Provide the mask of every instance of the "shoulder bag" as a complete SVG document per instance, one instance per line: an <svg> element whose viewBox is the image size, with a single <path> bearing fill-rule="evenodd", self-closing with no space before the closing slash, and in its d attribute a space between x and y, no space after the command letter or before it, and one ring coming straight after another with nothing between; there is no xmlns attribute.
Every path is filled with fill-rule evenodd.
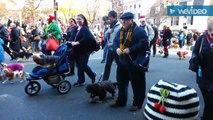
<svg viewBox="0 0 213 120"><path fill-rule="evenodd" d="M138 54L135 60L134 61L130 55L129 56L130 60L132 61L132 65L137 68L142 70L146 72L148 71L150 56L151 52L149 48L147 51L142 53Z"/></svg>
<svg viewBox="0 0 213 120"><path fill-rule="evenodd" d="M189 69L194 72L197 72L198 70L199 62L198 64L199 58L201 55L202 57L201 52L202 48L204 39L202 37L202 42L201 42L199 50L199 54L197 55L192 55L192 56L189 61Z"/></svg>

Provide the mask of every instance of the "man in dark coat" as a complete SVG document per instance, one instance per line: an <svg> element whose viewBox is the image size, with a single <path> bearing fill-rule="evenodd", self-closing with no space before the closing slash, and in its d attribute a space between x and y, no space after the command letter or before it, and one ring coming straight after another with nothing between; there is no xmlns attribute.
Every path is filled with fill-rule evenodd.
<svg viewBox="0 0 213 120"><path fill-rule="evenodd" d="M10 37L11 39L10 43L10 47L13 51L18 52L20 51L21 47L21 41L19 31L17 29L16 25L13 23L11 23L11 32Z"/></svg>
<svg viewBox="0 0 213 120"><path fill-rule="evenodd" d="M135 111L139 110L142 106L145 96L146 85L145 76L145 71L137 67L133 66L132 62L136 59L138 55L145 53L149 48L148 37L143 29L137 26L133 20L134 15L130 12L126 12L121 16L122 22L123 27L121 28L116 37L113 44L117 54L119 58L116 76L118 84L118 96L117 100L113 103L112 102L111 107L122 107L126 105L127 102L128 86L130 80L132 86L133 92L133 101L132 106L129 111Z"/></svg>
<svg viewBox="0 0 213 120"><path fill-rule="evenodd" d="M158 38L158 28L152 24L151 25L152 29L153 27L154 33L154 37L150 42L150 48L153 47L153 56L157 55L156 54L156 42Z"/></svg>
<svg viewBox="0 0 213 120"><path fill-rule="evenodd" d="M7 29L6 28L3 24L3 23L0 22L0 39L1 37L4 41L4 46L3 44L4 51L8 52L6 53L10 55L12 61L13 58L14 60L14 54L13 56L9 48L7 47L8 43L8 38L9 34Z"/></svg>

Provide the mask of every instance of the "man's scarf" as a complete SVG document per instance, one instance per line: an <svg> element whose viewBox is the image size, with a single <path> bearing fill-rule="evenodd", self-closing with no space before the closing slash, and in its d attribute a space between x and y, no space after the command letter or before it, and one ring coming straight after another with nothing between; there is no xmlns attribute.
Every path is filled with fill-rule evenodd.
<svg viewBox="0 0 213 120"><path fill-rule="evenodd" d="M128 31L125 40L124 38L125 34L125 30L122 26L120 33L120 48L122 52L125 48L128 48L130 44L132 39L133 25L132 25Z"/></svg>

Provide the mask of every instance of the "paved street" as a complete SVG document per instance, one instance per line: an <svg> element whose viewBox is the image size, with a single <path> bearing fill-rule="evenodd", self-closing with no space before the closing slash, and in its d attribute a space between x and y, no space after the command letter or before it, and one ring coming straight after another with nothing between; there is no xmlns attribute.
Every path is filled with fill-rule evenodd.
<svg viewBox="0 0 213 120"><path fill-rule="evenodd" d="M35 96L31 97L24 93L24 89L27 82L23 83L17 82L13 84L8 83L6 84L0 84L0 120L101 120L120 120L118 119L127 120L145 120L143 113L143 109L138 112L132 113L127 110L131 106L132 98L132 91L130 86L129 89L129 97L127 106L123 108L114 109L109 107L111 99L107 99L104 103L100 104L88 104L88 95L85 90L85 86L81 87L73 87L69 93L65 95L59 95L55 89L40 80L41 86L41 91ZM189 56L183 60L179 60L175 54L175 50L173 50L173 55L170 55L167 59L160 57L159 53L156 57L151 57L150 66L149 71L146 76L147 86L147 92L150 87L161 79L169 81L187 85L196 89L200 96L200 92L198 89L195 78L195 73L188 70L188 64ZM93 70L98 73L99 76L102 73L104 65L100 63L102 56L102 51L100 51L92 55L91 55L89 63ZM23 62L26 71L30 72L35 65L32 61ZM116 66L117 65L113 64L111 73L110 80L115 81L115 76ZM68 80L73 84L77 80L76 75L72 77L67 77L67 81ZM201 107L200 112L201 114L203 107L203 101L201 97L200 102ZM91 82L89 78L86 75L86 82L87 84ZM6 62L10 63L8 56L6 54L7 58Z"/></svg>

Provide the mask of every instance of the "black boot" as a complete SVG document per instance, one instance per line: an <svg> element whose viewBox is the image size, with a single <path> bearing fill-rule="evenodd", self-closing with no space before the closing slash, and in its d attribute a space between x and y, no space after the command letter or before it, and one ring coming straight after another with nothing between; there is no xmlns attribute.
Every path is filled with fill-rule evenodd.
<svg viewBox="0 0 213 120"><path fill-rule="evenodd" d="M13 60L17 58L11 53L9 54L11 58L10 60Z"/></svg>
<svg viewBox="0 0 213 120"><path fill-rule="evenodd" d="M163 57L164 58L168 58L169 54L167 53L165 53Z"/></svg>
<svg viewBox="0 0 213 120"><path fill-rule="evenodd" d="M74 70L75 66L71 65L70 66L70 71L67 75L67 76L71 76L75 74Z"/></svg>

